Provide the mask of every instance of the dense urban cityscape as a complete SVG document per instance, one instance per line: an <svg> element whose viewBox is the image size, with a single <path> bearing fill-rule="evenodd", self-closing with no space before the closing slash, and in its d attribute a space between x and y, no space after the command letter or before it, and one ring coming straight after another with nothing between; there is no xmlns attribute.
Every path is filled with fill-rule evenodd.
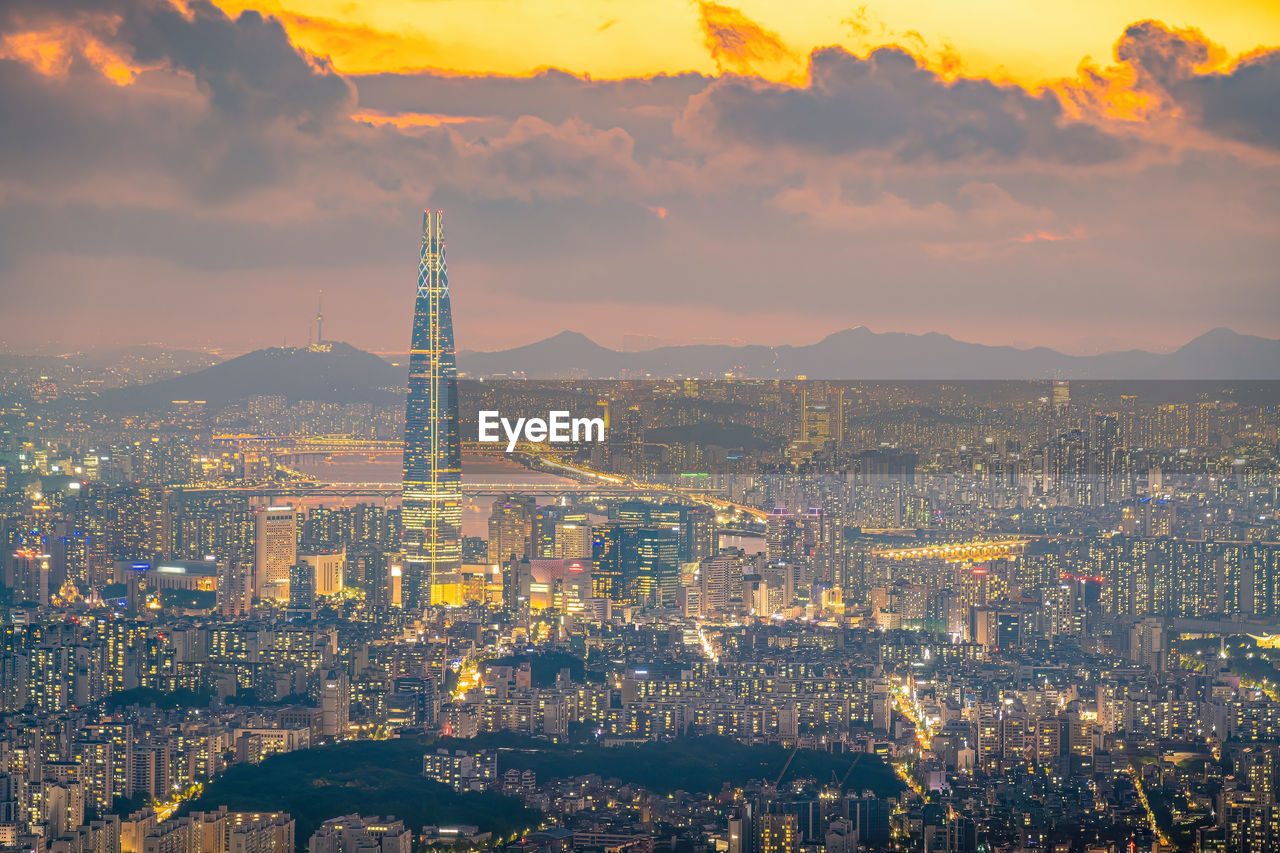
<svg viewBox="0 0 1280 853"><path fill-rule="evenodd" d="M412 332L405 387L369 389L365 400L296 394L369 355L325 339L318 309L314 343L242 356L279 362L286 378L276 393L142 403L129 393L229 368L193 354L137 349L99 363L10 358L0 379L0 528L5 612L0 672L0 847L37 853L410 853L425 846L544 853L572 850L655 853L855 853L859 851L1266 851L1280 849L1280 399L1277 382L865 382L707 377L536 380L510 375L458 375L440 211L426 212ZM600 421L604 438L557 445L524 438L511 451L478 441L478 412L543 413L559 409Z"/></svg>

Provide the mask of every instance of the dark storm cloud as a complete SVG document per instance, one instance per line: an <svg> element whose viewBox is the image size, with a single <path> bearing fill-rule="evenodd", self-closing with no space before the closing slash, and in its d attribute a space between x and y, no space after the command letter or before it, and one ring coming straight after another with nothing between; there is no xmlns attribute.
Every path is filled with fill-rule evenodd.
<svg viewBox="0 0 1280 853"><path fill-rule="evenodd" d="M612 80L593 80L555 69L546 69L528 77L508 77L492 75L461 75L439 72L387 73L353 76L361 107L392 113L402 112L515 119L524 115L536 115L555 124L574 117L607 127L635 114L656 113L671 120L684 106L690 96L704 89L712 79L695 73Z"/></svg>
<svg viewBox="0 0 1280 853"><path fill-rule="evenodd" d="M474 118L511 122L530 114L554 125L577 119L599 128L623 128L638 143L640 155L670 147L673 140L672 125L684 109L689 97L706 88L711 79L694 73L614 80L593 80L550 68L524 78L483 75L458 75L434 72L362 75L351 78L357 90L360 109L389 114L426 114L443 117Z"/></svg>
<svg viewBox="0 0 1280 853"><path fill-rule="evenodd" d="M345 112L354 99L349 83L324 63L305 56L293 47L280 21L247 9L233 20L206 0L189 2L190 17L168 3L156 2L129 7L116 34L131 50L139 63L166 62L176 70L188 72L209 92L211 105L221 114L241 120L260 120L284 117L300 120L316 120Z"/></svg>
<svg viewBox="0 0 1280 853"><path fill-rule="evenodd" d="M1096 164L1121 158L1129 145L1092 125L1067 120L1056 95L1047 91L1033 94L1018 86L962 78L949 83L898 48L880 48L864 59L835 46L812 52L808 85L797 87L741 77L724 77L693 98L684 119L689 130L710 140L770 148L787 147L832 155L887 151L906 161L1008 160L1029 159L1072 164Z"/></svg>
<svg viewBox="0 0 1280 853"><path fill-rule="evenodd" d="M299 150L318 143L301 140L345 117L355 98L351 85L330 68L295 49L278 21L249 10L232 19L205 0L193 0L185 13L164 0L32 3L18 1L0 21L7 30L54 24L60 12L77 34L64 45L70 57L64 73L45 74L20 61L0 59L0 113L11 118L0 126L0 173L45 188L65 186L94 175L115 178L136 176L152 186L159 180L183 187L197 201L217 204L260 188L278 185L297 173ZM131 65L138 77L133 85L115 85L95 68L85 47L94 38Z"/></svg>
<svg viewBox="0 0 1280 853"><path fill-rule="evenodd" d="M247 11L232 19L204 0L195 0L186 14L165 2L102 4L62 2L62 8L141 69L135 85L117 86L91 66L80 43L69 43L73 58L66 74L46 74L21 61L0 59L0 111L23 119L0 127L0 173L36 188L63 186L95 176L140 176L138 193L154 189L157 183L174 185L215 213L220 206L258 191L298 184L298 202L316 216L416 189L424 198L436 184L450 183L478 198L508 196L524 199L609 191L641 181L632 133L617 127L624 118L634 125L644 119L669 128L691 91L706 84L694 75L600 85L556 71L526 81L410 75L407 80L363 80L374 94L387 92L391 102L378 104L392 114L414 107L405 101L422 97L430 111L476 108L500 117L464 139L448 127L397 128L352 122L354 87L325 64L294 49L279 21ZM10 19L31 26L31 14ZM89 7L98 15L87 21L81 17Z"/></svg>
<svg viewBox="0 0 1280 853"><path fill-rule="evenodd" d="M1186 81L1179 88L1183 97L1187 97L1186 92L1193 92L1200 105L1200 118L1206 128L1239 140L1280 150L1280 51L1271 51L1242 62L1229 73L1208 75Z"/></svg>
<svg viewBox="0 0 1280 853"><path fill-rule="evenodd" d="M1259 146L1280 149L1280 50L1262 50L1242 60L1228 71L1198 73L1197 69L1211 58L1214 48L1203 35L1194 31L1175 31L1158 22L1146 21L1128 27L1116 50L1117 59L1135 68L1139 85L1163 93L1183 111L1187 118L1211 133Z"/></svg>
<svg viewBox="0 0 1280 853"><path fill-rule="evenodd" d="M632 143L622 130L599 131L579 123L557 126L525 118L502 137L461 145L448 129L425 129L408 136L391 129L363 127L352 122L343 135L329 134L326 144L307 148L270 138L240 138L220 148L212 171L190 170L182 185L198 204L175 203L171 197L104 198L81 201L4 199L0 204L0 266L11 266L24 257L47 255L153 258L201 270L242 270L287 266L326 268L374 263L392 256L397 245L411 245L416 212L437 197L482 210L519 209L529 218L522 234L530 233L534 218L550 238L541 242L543 253L606 246L611 222L618 240L636 240L636 221L656 219L627 187L645 179L631 155ZM227 204L274 187L288 188L297 207L267 218ZM152 151L175 161L180 159L166 142ZM306 151L306 164L292 163L288 151ZM176 135L170 144L181 150L184 137ZM294 178L293 169L304 169L307 175ZM594 232L602 239L581 243Z"/></svg>
<svg viewBox="0 0 1280 853"><path fill-rule="evenodd" d="M185 12L166 0L13 0L0 18L0 30L9 31L61 21L72 24L120 51L139 66L159 66L189 74L209 96L211 106L224 118L259 121L281 117L310 121L345 112L355 98L351 85L323 61L305 55L293 46L280 21L248 9L232 19L207 0L189 0Z"/></svg>
<svg viewBox="0 0 1280 853"><path fill-rule="evenodd" d="M138 192L162 184L175 186L202 203L220 203L256 189L277 185L291 177L297 164L287 152L298 148L287 137L301 133L296 127L280 132L264 122L231 122L212 119L207 103L197 94L172 85L161 91L140 86L117 86L77 59L66 76L45 75L20 62L0 59L0 114L20 117L0 124L0 175L42 193L69 189L91 178L136 179Z"/></svg>
<svg viewBox="0 0 1280 853"><path fill-rule="evenodd" d="M1199 34L1189 31L1177 33L1158 22L1148 20L1128 26L1115 49L1117 59L1134 67L1137 72L1139 85L1144 87L1153 84L1163 87L1169 82L1191 76L1197 67L1209 59L1209 44Z"/></svg>
<svg viewBox="0 0 1280 853"><path fill-rule="evenodd" d="M546 193L556 195L558 187L573 195L589 194L593 184L599 182L608 187L622 187L639 177L637 164L633 156L634 142L622 129L599 130L583 123L572 122L556 127L539 120L522 119L503 137L485 145L472 147L472 156L482 158L487 168L503 177L510 187L544 187Z"/></svg>
<svg viewBox="0 0 1280 853"><path fill-rule="evenodd" d="M118 86L76 57L66 75L44 75L23 61L0 59L0 115L7 117L0 124L0 175L42 192L62 187L96 175L183 174L190 178L200 172L200 155L221 132L212 127L202 138L192 131L202 119L202 106L179 89L160 93L137 86Z"/></svg>
<svg viewBox="0 0 1280 853"><path fill-rule="evenodd" d="M116 13L125 7L123 0L54 0L8 0L0 5L0 31L10 31L25 27L38 27L54 22L64 22L78 19L88 15L108 15Z"/></svg>

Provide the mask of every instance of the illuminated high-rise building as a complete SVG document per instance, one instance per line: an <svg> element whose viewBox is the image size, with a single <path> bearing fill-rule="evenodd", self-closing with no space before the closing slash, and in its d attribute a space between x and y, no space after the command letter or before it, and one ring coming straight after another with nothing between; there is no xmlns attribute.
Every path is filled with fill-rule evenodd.
<svg viewBox="0 0 1280 853"><path fill-rule="evenodd" d="M794 561L799 545L799 534L795 514L787 507L776 507L767 515L766 552L769 561Z"/></svg>
<svg viewBox="0 0 1280 853"><path fill-rule="evenodd" d="M316 568L314 564L301 558L297 563L290 567L289 580L289 610L296 612L310 612L314 610L316 601Z"/></svg>
<svg viewBox="0 0 1280 853"><path fill-rule="evenodd" d="M256 516L255 547L255 592L260 599L288 600L289 571L297 559L297 514L294 507L286 505L261 508Z"/></svg>
<svg viewBox="0 0 1280 853"><path fill-rule="evenodd" d="M431 577L436 573L453 573L461 570L461 458L459 433L456 359L443 237L443 211L425 211L424 216L409 368L404 459L402 517L405 559L402 571L402 604L409 609L420 609L430 603Z"/></svg>
<svg viewBox="0 0 1280 853"><path fill-rule="evenodd" d="M219 570L218 597L219 614L225 617L247 616L250 612L253 589L250 564L237 558L223 560Z"/></svg>
<svg viewBox="0 0 1280 853"><path fill-rule="evenodd" d="M739 552L704 558L700 563L700 580L704 612L716 611L729 612L732 600L741 598L742 581L745 570L753 568L743 553Z"/></svg>
<svg viewBox="0 0 1280 853"><path fill-rule="evenodd" d="M625 530L621 525L609 525L593 527L593 550L592 561L593 596L618 601L626 598L623 570L622 553Z"/></svg>
<svg viewBox="0 0 1280 853"><path fill-rule="evenodd" d="M758 853L796 853L800 847L801 838L796 814L766 814L760 816L756 847Z"/></svg>
<svg viewBox="0 0 1280 853"><path fill-rule="evenodd" d="M345 568L347 560L345 549L325 549L318 552L298 555L298 561L307 563L312 567L313 575L314 595L329 596L342 591L345 585Z"/></svg>
<svg viewBox="0 0 1280 853"><path fill-rule="evenodd" d="M321 685L320 696L321 718L320 735L328 737L336 737L345 733L350 723L350 685L345 671L338 669L331 669L326 673Z"/></svg>
<svg viewBox="0 0 1280 853"><path fill-rule="evenodd" d="M584 522L565 520L560 520L555 523L554 559L591 559L593 555L593 535L591 525Z"/></svg>
<svg viewBox="0 0 1280 853"><path fill-rule="evenodd" d="M539 507L534 511L532 526L531 558L552 559L556 558L555 541L557 526L565 520L567 511L565 507L553 504Z"/></svg>
<svg viewBox="0 0 1280 853"><path fill-rule="evenodd" d="M535 501L532 497L506 496L494 502L488 524L489 535L488 544L488 562L499 566L513 555L520 557L532 556L533 519L537 509Z"/></svg>
<svg viewBox="0 0 1280 853"><path fill-rule="evenodd" d="M8 574L4 584L14 590L18 601L27 600L47 607L50 602L51 587L50 574L50 555L33 549L18 549L11 557Z"/></svg>
<svg viewBox="0 0 1280 853"><path fill-rule="evenodd" d="M1051 388L1051 396L1050 400L1052 411L1056 414L1066 414L1070 405L1070 384L1068 380L1053 380Z"/></svg>
<svg viewBox="0 0 1280 853"><path fill-rule="evenodd" d="M633 601L642 605L662 605L675 603L680 583L678 534L676 529L665 527L643 527L626 536L623 547L624 576L629 574L627 587Z"/></svg>

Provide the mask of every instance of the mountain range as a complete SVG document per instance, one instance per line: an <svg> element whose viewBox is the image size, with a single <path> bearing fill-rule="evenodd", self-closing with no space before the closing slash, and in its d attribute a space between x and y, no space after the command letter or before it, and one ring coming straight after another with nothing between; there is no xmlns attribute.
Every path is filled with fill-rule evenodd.
<svg viewBox="0 0 1280 853"><path fill-rule="evenodd" d="M942 334L877 333L860 328L839 332L808 346L671 346L638 352L618 351L601 346L580 333L566 331L535 343L505 351L459 353L459 366L465 378L583 379L704 377L795 378L846 380L959 380L1010 379L1263 381L1280 379L1280 342L1216 328L1168 354L1135 350L1088 356L1071 356L1046 348L1023 349L966 343ZM156 382L103 392L98 400L103 407L120 411L168 408L174 400L202 400L215 407L256 396L279 396L294 400L393 404L403 398L407 368L345 343L331 343L325 351L312 348L272 348L254 351L200 370Z"/></svg>
<svg viewBox="0 0 1280 853"><path fill-rule="evenodd" d="M1026 349L961 342L945 334L876 333L862 327L836 332L814 344L802 346L671 346L636 352L617 351L599 345L581 333L566 331L529 345L496 352L460 352L458 367L470 377L517 376L543 378L688 377L796 378L843 380L977 380L986 379L1265 380L1280 379L1280 342L1220 328L1207 332L1169 354L1132 350L1085 356L1068 355L1045 347Z"/></svg>

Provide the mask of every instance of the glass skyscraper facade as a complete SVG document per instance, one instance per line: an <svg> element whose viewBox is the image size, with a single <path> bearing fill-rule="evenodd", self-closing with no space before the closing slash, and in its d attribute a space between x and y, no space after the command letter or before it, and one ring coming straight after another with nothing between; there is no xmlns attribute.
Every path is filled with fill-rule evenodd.
<svg viewBox="0 0 1280 853"><path fill-rule="evenodd" d="M423 227L409 367L404 460L402 513L405 557L401 579L401 600L406 608L419 609L431 603L430 594L433 576L461 570L461 462L456 359L443 236L443 210L424 211Z"/></svg>

